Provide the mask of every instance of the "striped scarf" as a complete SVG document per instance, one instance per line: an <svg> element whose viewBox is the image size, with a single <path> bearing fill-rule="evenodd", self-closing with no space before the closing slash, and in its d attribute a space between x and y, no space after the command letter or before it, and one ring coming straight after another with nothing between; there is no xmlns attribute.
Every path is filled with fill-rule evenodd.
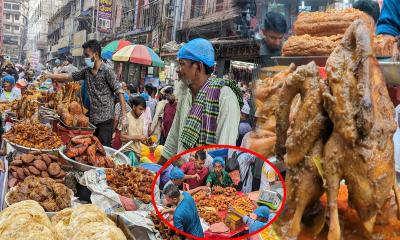
<svg viewBox="0 0 400 240"><path fill-rule="evenodd" d="M226 86L230 87L237 97L241 109L243 105L242 94L235 81L215 78L214 79L210 79L205 83L196 96L182 132L180 139L185 149L190 149L199 146L217 143L216 135L217 123L217 119L219 112L219 98L222 87Z"/></svg>

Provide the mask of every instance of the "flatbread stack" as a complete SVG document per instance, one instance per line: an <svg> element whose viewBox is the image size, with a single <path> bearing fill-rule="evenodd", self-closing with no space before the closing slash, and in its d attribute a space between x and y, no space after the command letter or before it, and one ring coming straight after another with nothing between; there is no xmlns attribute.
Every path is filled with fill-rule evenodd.
<svg viewBox="0 0 400 240"><path fill-rule="evenodd" d="M91 204L86 204L73 209L69 208L63 210L52 217L52 222L56 229L63 237L63 239L76 240L94 240L92 239L101 240L126 240L126 238L122 231L118 228L114 222L108 218L106 214L102 210L96 206Z"/></svg>
<svg viewBox="0 0 400 240"><path fill-rule="evenodd" d="M7 208L2 212L0 214L0 239L15 240L29 240L33 239L38 240L61 240L63 239L59 233L55 229L48 218L43 208L36 202L32 200L26 200L14 204Z"/></svg>

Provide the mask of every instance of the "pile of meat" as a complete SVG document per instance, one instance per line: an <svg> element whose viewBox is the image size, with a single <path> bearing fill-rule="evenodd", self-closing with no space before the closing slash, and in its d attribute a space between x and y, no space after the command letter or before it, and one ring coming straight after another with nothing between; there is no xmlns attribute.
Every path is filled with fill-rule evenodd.
<svg viewBox="0 0 400 240"><path fill-rule="evenodd" d="M25 147L37 149L54 149L59 148L62 144L61 138L55 133L50 128L43 124L32 122L25 121L20 123L15 123L11 129L11 130L4 134L3 137L4 138L11 142Z"/></svg>
<svg viewBox="0 0 400 240"><path fill-rule="evenodd" d="M54 180L50 178L42 178L34 176L28 176L24 181L20 183L13 189L8 193L6 197L9 204L14 204L26 200L32 200L36 201L48 212L55 212L71 206L71 200L73 192L62 183L58 183Z"/></svg>
<svg viewBox="0 0 400 240"><path fill-rule="evenodd" d="M304 12L300 13L294 25L295 36L291 36L281 49L284 56L328 56L340 42L340 40L348 27L352 24L352 22L358 19L362 19L367 22L370 28L374 29L374 23L373 19L363 12L352 8L348 8L341 10L328 10L325 12Z"/></svg>
<svg viewBox="0 0 400 240"><path fill-rule="evenodd" d="M291 77L293 72L296 68L295 64L291 64L288 69L277 74L274 77L265 79L257 82L254 92L256 106L257 110L255 114L257 118L257 129L248 135L245 147L260 154L265 157L269 157L274 155L275 151L276 136L275 134L276 122L275 113L278 109L279 95L285 80ZM293 107L291 108L295 113L298 103L298 99L293 102Z"/></svg>
<svg viewBox="0 0 400 240"><path fill-rule="evenodd" d="M373 233L375 222L382 224L390 224L386 215L378 213L391 206L389 203L394 195L398 205L400 204L400 195L397 188L394 165L393 135L396 129L394 118L394 107L389 97L384 79L376 59L373 54L372 35L369 24L357 19L346 31L342 41L329 56L326 66L327 80L322 80L319 75L319 69L313 61L305 66L299 66L285 82L279 96L279 106L276 116L277 125L276 130L277 139L276 150L277 158L285 161L287 169L285 181L287 191L287 198L284 211L280 217L287 239L297 238L302 229L302 221L307 219L312 222L315 237L319 234L327 222L329 227L328 240L338 240L348 236L342 236L338 207L338 194L341 180L345 180L348 190L348 203L358 214L360 223L364 228L365 239L377 239L381 237ZM289 119L291 104L297 96L301 97L299 109L293 119ZM320 198L326 189L328 198L327 211L329 215L328 220L325 219L325 210L320 204ZM396 207L400 218L400 206ZM395 237L396 233L391 233L391 238Z"/></svg>
<svg viewBox="0 0 400 240"><path fill-rule="evenodd" d="M373 47L375 52L376 56L385 57L391 57L394 47L397 46L398 42L398 39L392 36L388 35L377 35L374 39Z"/></svg>
<svg viewBox="0 0 400 240"><path fill-rule="evenodd" d="M89 118L84 115L83 112L81 105L77 102L74 101L70 103L68 108L67 108L63 105L59 105L57 111L57 112L61 118L61 119L66 126L70 127L74 127L87 128L89 125Z"/></svg>
<svg viewBox="0 0 400 240"><path fill-rule="evenodd" d="M218 214L216 210L216 209L208 207L198 207L198 212L200 217L210 225L221 222L223 222L223 220Z"/></svg>
<svg viewBox="0 0 400 240"><path fill-rule="evenodd" d="M63 182L64 178L66 174L64 170L62 170L58 162L58 158L53 155L49 154L42 154L39 152L31 152L33 153L19 155L14 158L10 164L10 171L11 175L8 181L8 186L12 187L16 185L27 177L32 176L50 177L57 182Z"/></svg>
<svg viewBox="0 0 400 240"><path fill-rule="evenodd" d="M64 152L67 157L72 159L83 164L90 165L97 167L113 168L115 165L114 161L106 155L106 152L103 146L97 137L89 135L78 135L80 136L73 137L68 144Z"/></svg>
<svg viewBox="0 0 400 240"><path fill-rule="evenodd" d="M175 240L179 240L184 239L184 237L175 232L175 231L168 226L165 222L160 219L158 215L154 212L151 212L150 215L151 220L152 220L157 231L159 231L160 235L161 235L162 239Z"/></svg>
<svg viewBox="0 0 400 240"><path fill-rule="evenodd" d="M151 202L152 183L155 177L153 173L146 169L140 168L136 168L129 165L118 165L113 169L107 169L106 174L107 182L110 187L117 193L122 196L130 198L136 198L142 201L147 204Z"/></svg>
<svg viewBox="0 0 400 240"><path fill-rule="evenodd" d="M81 88L80 84L75 82L69 82L64 85L61 90L54 93L49 94L46 99L45 102L47 102L46 107L56 110L58 109L61 104L67 108L68 108L69 104L73 102L73 101L78 102L80 102L80 97L79 99Z"/></svg>

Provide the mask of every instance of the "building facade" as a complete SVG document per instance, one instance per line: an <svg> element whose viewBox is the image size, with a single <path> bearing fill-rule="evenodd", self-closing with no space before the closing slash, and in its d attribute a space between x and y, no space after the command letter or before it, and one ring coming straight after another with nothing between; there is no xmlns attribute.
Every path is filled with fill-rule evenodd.
<svg viewBox="0 0 400 240"><path fill-rule="evenodd" d="M28 20L27 16L29 7L28 0L4 0L3 21L3 54L8 56L15 62L22 62L25 58L25 54L24 50L27 40L27 32Z"/></svg>

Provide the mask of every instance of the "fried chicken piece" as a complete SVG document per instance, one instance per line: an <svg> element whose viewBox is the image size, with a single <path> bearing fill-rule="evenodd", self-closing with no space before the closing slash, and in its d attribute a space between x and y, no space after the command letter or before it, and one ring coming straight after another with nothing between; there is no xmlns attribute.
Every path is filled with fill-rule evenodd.
<svg viewBox="0 0 400 240"><path fill-rule="evenodd" d="M285 183L287 188L287 200L285 204L285 211L282 217L285 220L292 219L289 224L288 237L297 237L301 230L301 221L306 209L311 207L323 195L323 184L322 179L313 160L322 158L323 142L320 135L328 134L326 127L328 118L324 116L322 91L324 91L324 83L319 76L319 69L313 61L307 65L298 67L291 77L287 79L280 93L279 107L276 113L277 125L276 131L277 137L276 152L278 159L285 161L287 168ZM291 103L297 94L301 95L300 108L295 117L288 137L288 131L290 123L289 118Z"/></svg>
<svg viewBox="0 0 400 240"><path fill-rule="evenodd" d="M399 197L394 170L393 143L392 138L396 128L394 120L394 108L387 91L385 82L377 61L373 55L371 39L372 35L364 21L359 20L353 23L346 32L341 43L330 56L326 65L329 87L324 95L326 108L334 124L334 131L324 148L324 169L327 186L330 217L328 240L337 240L341 239L337 199L339 188L339 183L343 178L348 186L349 194L349 203L357 212L366 231L371 233L375 224L377 214L391 196L391 190L393 189L397 200L398 214L400 210Z"/></svg>

